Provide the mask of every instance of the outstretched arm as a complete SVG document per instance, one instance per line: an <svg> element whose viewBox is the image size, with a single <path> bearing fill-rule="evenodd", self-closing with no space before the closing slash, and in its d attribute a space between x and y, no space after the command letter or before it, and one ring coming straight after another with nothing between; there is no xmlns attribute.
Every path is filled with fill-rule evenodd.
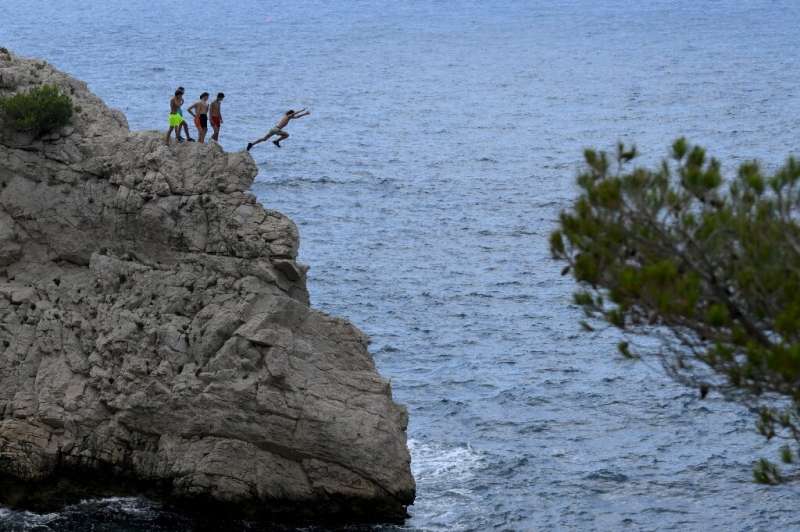
<svg viewBox="0 0 800 532"><path fill-rule="evenodd" d="M310 115L310 111L306 111L305 108L298 113L294 114L292 118L294 119L301 118L305 116Z"/></svg>

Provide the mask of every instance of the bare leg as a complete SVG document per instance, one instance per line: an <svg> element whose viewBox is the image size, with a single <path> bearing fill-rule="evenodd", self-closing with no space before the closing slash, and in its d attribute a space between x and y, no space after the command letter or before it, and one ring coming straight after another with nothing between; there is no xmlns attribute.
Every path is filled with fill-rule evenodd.
<svg viewBox="0 0 800 532"><path fill-rule="evenodd" d="M280 138L272 142L275 146L280 148L280 142L284 140L289 137L289 134L283 131L280 131L280 132L276 134L279 135Z"/></svg>
<svg viewBox="0 0 800 532"><path fill-rule="evenodd" d="M170 137L172 132L175 128L172 126L170 126L166 135L166 145L169 145L170 143ZM176 132L176 138L177 136L177 130Z"/></svg>
<svg viewBox="0 0 800 532"><path fill-rule="evenodd" d="M182 127L184 130L186 137L188 140L192 140L192 138L189 132L188 127L188 126L185 120L184 120L179 127Z"/></svg>
<svg viewBox="0 0 800 532"><path fill-rule="evenodd" d="M203 143L204 143L206 134L207 133L207 129L199 129L198 132L198 142Z"/></svg>
<svg viewBox="0 0 800 532"><path fill-rule="evenodd" d="M247 149L248 151L253 147L258 144L267 140L272 136L272 133L268 133L267 135L261 138L250 143L248 143Z"/></svg>
<svg viewBox="0 0 800 532"><path fill-rule="evenodd" d="M219 126L217 126L212 123L213 133L211 138L215 141L218 141L219 133Z"/></svg>

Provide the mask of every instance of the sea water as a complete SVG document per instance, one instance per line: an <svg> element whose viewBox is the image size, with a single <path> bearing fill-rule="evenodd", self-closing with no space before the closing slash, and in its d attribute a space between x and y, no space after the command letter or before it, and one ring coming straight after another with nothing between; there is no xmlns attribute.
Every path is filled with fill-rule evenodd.
<svg viewBox="0 0 800 532"><path fill-rule="evenodd" d="M187 88L187 104L203 91L226 93L221 141L227 150L239 150L269 129L284 110L309 106L313 115L291 124L281 150L266 142L251 151L261 170L252 190L266 207L286 212L300 225L302 261L310 264L309 287L314 306L351 320L371 336L376 363L410 413L409 442L419 491L406 526L408 530L800 530L797 484L768 488L751 482L751 462L775 452L755 433L753 413L713 396L703 401L649 366L619 358L615 331L580 332L581 311L570 303L575 284L549 256L547 239L560 213L576 195L575 177L584 147L612 148L618 140L637 143L646 163L655 163L680 134L708 147L730 173L744 159L757 158L772 169L798 148L800 4L792 0L649 0L643 3L619 0L359 0L156 2L149 0L1 0L0 43L23 55L40 57L82 79L109 104L124 110L133 129L166 129L169 98L179 84ZM186 520L136 498L88 501L46 516L0 509L0 528L39 530L185 530Z"/></svg>

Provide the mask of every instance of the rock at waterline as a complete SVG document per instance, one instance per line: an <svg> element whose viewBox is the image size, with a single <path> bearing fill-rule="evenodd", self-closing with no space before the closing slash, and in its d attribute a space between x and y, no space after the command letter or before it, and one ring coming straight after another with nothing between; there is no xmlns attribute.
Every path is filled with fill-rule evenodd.
<svg viewBox="0 0 800 532"><path fill-rule="evenodd" d="M257 171L249 153L226 153L217 145L184 144L165 147L162 133L129 131L124 114L106 107L84 84L39 61L22 59L0 49L0 97L47 83L59 86L77 106L71 124L38 140L11 130L0 116L0 501L16 505L59 503L70 489L83 496L136 492L193 506L227 510L249 516L296 520L391 520L403 517L416 492L406 442L407 410L393 402L389 383L378 375L364 335L350 323L309 308L304 267L296 262L299 239L295 224L281 213L264 209L248 191Z"/></svg>

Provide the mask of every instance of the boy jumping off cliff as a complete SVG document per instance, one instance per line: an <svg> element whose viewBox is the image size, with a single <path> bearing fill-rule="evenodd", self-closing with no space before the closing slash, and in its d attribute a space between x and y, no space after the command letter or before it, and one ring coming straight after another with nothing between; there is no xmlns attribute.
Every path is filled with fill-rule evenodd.
<svg viewBox="0 0 800 532"><path fill-rule="evenodd" d="M311 113L304 108L299 111L290 110L283 114L275 126L269 130L265 136L253 142L248 143L247 147L247 151L257 144L265 141L274 136L280 137L272 142L277 148L281 148L280 142L290 136L282 129L287 126L290 121L296 119L301 118L310 114Z"/></svg>

